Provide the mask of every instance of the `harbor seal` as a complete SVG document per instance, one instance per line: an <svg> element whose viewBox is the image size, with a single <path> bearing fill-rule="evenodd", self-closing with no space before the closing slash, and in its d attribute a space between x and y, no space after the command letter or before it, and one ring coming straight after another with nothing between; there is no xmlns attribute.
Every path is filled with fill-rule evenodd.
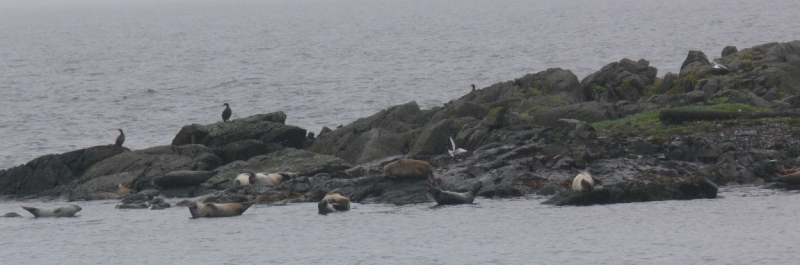
<svg viewBox="0 0 800 265"><path fill-rule="evenodd" d="M349 198L343 196L338 193L329 193L319 202L318 207L318 213L322 215L339 211L350 211L350 202Z"/></svg>
<svg viewBox="0 0 800 265"><path fill-rule="evenodd" d="M20 215L15 212L9 212L2 216L3 217L21 217L21 215Z"/></svg>
<svg viewBox="0 0 800 265"><path fill-rule="evenodd" d="M427 162L419 160L409 159L401 159L387 164L384 168L384 173L387 178L425 178L432 184L436 185L436 180L434 177L432 166Z"/></svg>
<svg viewBox="0 0 800 265"><path fill-rule="evenodd" d="M234 177L233 184L234 188L244 187L246 186L250 186L250 174L252 173L241 173L243 174L239 174L235 179Z"/></svg>
<svg viewBox="0 0 800 265"><path fill-rule="evenodd" d="M582 172L574 177L572 184L572 187L573 191L578 192L588 192L593 190L595 183L593 178L590 174L586 172Z"/></svg>
<svg viewBox="0 0 800 265"><path fill-rule="evenodd" d="M192 218L226 217L236 216L241 215L251 206L252 206L253 202L241 203L226 203L222 204L214 203L199 203L195 201L189 203L188 207Z"/></svg>
<svg viewBox="0 0 800 265"><path fill-rule="evenodd" d="M227 122L231 116L232 115L232 111L228 103L224 103L223 106L226 106L226 108L222 113L222 118L224 122Z"/></svg>
<svg viewBox="0 0 800 265"><path fill-rule="evenodd" d="M127 204L123 204L115 206L115 208L120 209L147 209L148 207L148 205L144 203L125 203Z"/></svg>
<svg viewBox="0 0 800 265"><path fill-rule="evenodd" d="M273 186L277 186L281 183L285 181L291 180L291 175L284 173L270 173L266 174L262 173L249 173L249 182L251 185L257 183L267 183Z"/></svg>
<svg viewBox="0 0 800 265"><path fill-rule="evenodd" d="M84 199L87 201L98 200L108 200L121 198L118 194L109 192L105 192L105 193L86 194Z"/></svg>
<svg viewBox="0 0 800 265"><path fill-rule="evenodd" d="M39 208L22 206L22 208L33 214L35 218L42 217L73 217L79 211L83 209L76 205L69 205L53 209L41 209Z"/></svg>
<svg viewBox="0 0 800 265"><path fill-rule="evenodd" d="M430 187L429 192L437 203L439 205L471 204L477 196L478 193L483 186L482 182L479 182L469 191L461 193L448 191L443 191L437 187Z"/></svg>
<svg viewBox="0 0 800 265"><path fill-rule="evenodd" d="M123 129L118 129L120 133L120 135L116 138L115 145L119 147L123 147L122 146L125 140L125 136L122 130Z"/></svg>

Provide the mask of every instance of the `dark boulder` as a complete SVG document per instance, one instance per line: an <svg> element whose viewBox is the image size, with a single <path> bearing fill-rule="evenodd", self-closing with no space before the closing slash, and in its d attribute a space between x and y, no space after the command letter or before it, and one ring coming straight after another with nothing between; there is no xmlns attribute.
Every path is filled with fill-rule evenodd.
<svg viewBox="0 0 800 265"><path fill-rule="evenodd" d="M604 187L601 189L595 189L589 192L575 192L569 191L560 193L542 203L559 206L569 205L578 206L586 206L590 205L654 201L675 200L707 199L716 198L718 189L716 185L707 179L706 178L685 181L664 183L647 183L639 181L622 182L615 185Z"/></svg>
<svg viewBox="0 0 800 265"><path fill-rule="evenodd" d="M183 127L173 140L171 144L177 146L195 143L204 145L211 148L223 148L229 144L241 141L250 140L256 140L266 143L278 143L286 147L300 148L306 139L306 130L295 126L283 124L287 116L282 112L275 112L273 113L256 115L240 119L232 120L228 122L219 122L207 125L192 124Z"/></svg>
<svg viewBox="0 0 800 265"><path fill-rule="evenodd" d="M5 195L13 195L22 196L36 194L54 189L59 186L67 184L77 179L98 162L129 151L127 148L111 145L104 145L81 149L61 154L52 154L43 156L30 161L26 164L4 170L0 170L0 194Z"/></svg>
<svg viewBox="0 0 800 265"><path fill-rule="evenodd" d="M215 175L218 172L212 171L200 171L182 170L170 172L160 177L153 178L153 183L165 189L180 188L184 188L189 187L196 186L206 181Z"/></svg>
<svg viewBox="0 0 800 265"><path fill-rule="evenodd" d="M614 102L621 100L636 101L643 96L645 87L653 84L656 78L657 72L657 68L649 66L649 61L642 59L635 62L626 58L620 61L609 64L605 66L600 70L588 76L581 81L582 88L588 100Z"/></svg>

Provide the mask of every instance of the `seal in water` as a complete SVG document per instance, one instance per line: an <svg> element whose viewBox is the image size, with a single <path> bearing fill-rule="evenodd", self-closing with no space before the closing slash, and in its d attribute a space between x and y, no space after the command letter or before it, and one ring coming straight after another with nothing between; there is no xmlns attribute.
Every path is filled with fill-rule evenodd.
<svg viewBox="0 0 800 265"><path fill-rule="evenodd" d="M122 129L118 129L120 133L120 135L116 138L115 145L119 147L123 147L122 146L125 140L125 136Z"/></svg>
<svg viewBox="0 0 800 265"><path fill-rule="evenodd" d="M193 219L194 218L225 217L228 217L242 215L251 205L252 207L253 202L241 203L226 203L222 204L212 203L199 203L194 201L189 203L188 207Z"/></svg>
<svg viewBox="0 0 800 265"><path fill-rule="evenodd" d="M318 213L322 215L339 211L350 211L350 202L349 198L343 196L338 193L329 193L322 199L318 205Z"/></svg>
<svg viewBox="0 0 800 265"><path fill-rule="evenodd" d="M384 173L386 177L393 178L425 178L432 184L436 185L436 179L434 178L432 166L427 162L419 160L407 159L401 159L387 164L384 168Z"/></svg>
<svg viewBox="0 0 800 265"><path fill-rule="evenodd" d="M439 205L471 204L473 202L483 185L482 182L478 182L471 190L466 192L460 193L447 191L443 191L437 187L430 187L429 192L437 203Z"/></svg>
<svg viewBox="0 0 800 265"><path fill-rule="evenodd" d="M20 215L15 212L9 212L2 216L3 217L21 217L21 215Z"/></svg>
<svg viewBox="0 0 800 265"><path fill-rule="evenodd" d="M224 122L227 122L231 116L232 115L232 111L228 103L224 103L223 106L226 106L226 108L222 113L222 118Z"/></svg>
<svg viewBox="0 0 800 265"><path fill-rule="evenodd" d="M115 208L120 209L147 209L148 207L148 205L144 203L126 203L124 204L123 204L115 206Z"/></svg>
<svg viewBox="0 0 800 265"><path fill-rule="evenodd" d="M49 209L38 209L40 208L22 206L22 208L33 214L35 218L42 217L73 217L79 211L83 209L76 205L68 205L51 210Z"/></svg>
<svg viewBox="0 0 800 265"><path fill-rule="evenodd" d="M262 173L249 173L249 182L251 185L257 183L268 183L273 186L277 186L281 183L285 181L291 180L291 176L286 173L270 173L266 174Z"/></svg>
<svg viewBox="0 0 800 265"><path fill-rule="evenodd" d="M594 182L593 178L590 174L586 172L579 173L581 174L576 175L574 179L573 180L572 187L573 191L577 192L581 192L586 191L584 192L592 191L594 187Z"/></svg>

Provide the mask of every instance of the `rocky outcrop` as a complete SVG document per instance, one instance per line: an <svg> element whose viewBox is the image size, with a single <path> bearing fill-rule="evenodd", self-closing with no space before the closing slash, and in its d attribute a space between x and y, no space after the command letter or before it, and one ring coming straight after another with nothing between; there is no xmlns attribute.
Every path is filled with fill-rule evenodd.
<svg viewBox="0 0 800 265"><path fill-rule="evenodd" d="M191 145L171 146L160 146L128 152L106 159L95 164L76 180L55 190L59 193L67 192L92 193L116 191L118 183L131 187L136 191L151 188L160 188L151 181L172 172L183 170L206 171L212 170L222 165L224 161L207 147L200 145Z"/></svg>
<svg viewBox="0 0 800 265"><path fill-rule="evenodd" d="M635 62L626 58L618 62L612 63L605 66L600 70L584 78L581 82L587 100L601 101L606 102L615 102L621 100L636 101L644 95L644 88L654 83L657 73L657 68L649 66L649 61L642 59Z"/></svg>
<svg viewBox="0 0 800 265"><path fill-rule="evenodd" d="M273 113L256 115L240 119L206 125L195 124L184 126L172 141L172 145L177 146L191 144L201 144L213 149L224 148L230 144L248 140L257 140L264 144L273 143L277 143L285 147L300 148L306 139L306 130L295 126L283 124L287 116L282 112L275 112Z"/></svg>
<svg viewBox="0 0 800 265"><path fill-rule="evenodd" d="M26 196L48 191L61 185L65 185L77 179L87 171L90 167L99 162L122 153L130 151L126 148L113 145L105 145L87 148L60 154L55 154L42 156L22 165L4 170L0 170L0 194L7 195Z"/></svg>
<svg viewBox="0 0 800 265"><path fill-rule="evenodd" d="M577 206L584 206L600 204L606 204L674 200L708 199L717 198L718 187L715 184L706 179L697 179L693 180L676 182L662 183L634 181L621 183L600 189L595 189L589 192L575 192L569 191L558 194L542 203L560 206L570 205Z"/></svg>

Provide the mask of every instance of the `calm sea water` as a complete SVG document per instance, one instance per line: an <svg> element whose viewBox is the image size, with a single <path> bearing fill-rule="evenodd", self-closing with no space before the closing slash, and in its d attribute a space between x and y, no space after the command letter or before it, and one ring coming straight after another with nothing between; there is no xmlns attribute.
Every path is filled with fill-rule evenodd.
<svg viewBox="0 0 800 265"><path fill-rule="evenodd" d="M580 79L615 60L645 58L663 74L677 71L689 50L696 49L717 57L726 44L744 48L768 42L800 39L799 1L613 1L490 1L244 0L240 1L136 0L3 0L0 9L0 168L12 167L42 155L113 143L119 127L126 131L126 146L135 149L168 144L183 124L219 122L224 102L231 103L234 118L275 111L287 112L287 122L317 133L322 127L345 124L389 106L415 100L424 108L440 105L468 92L472 83L482 87L555 67L571 69ZM359 205L349 213L318 217L315 204L296 204L280 207L254 206L241 217L190 221L187 209L120 211L110 202L86 202L78 218L34 219L18 206L58 207L66 202L0 202L0 213L15 211L27 217L0 220L0 257L8 264L92 264L99 263L158 264L316 263L351 264L794 264L800 257L794 225L800 212L799 193L766 191L758 188L727 188L722 199L561 208L539 205L541 198L510 200L478 200L476 205L431 209L428 204L411 206Z"/></svg>
<svg viewBox="0 0 800 265"><path fill-rule="evenodd" d="M25 217L0 219L0 255L7 264L260 264L620 264L795 264L800 256L800 237L796 224L800 214L800 193L771 191L752 187L725 188L720 199L706 200L654 202L583 207L557 207L540 205L541 198L524 198L512 200L476 199L476 204L435 208L430 204L402 206L355 204L350 212L321 216L316 213L316 204L308 203L273 206L256 205L239 217L211 219L191 219L187 207L174 207L163 211L114 209L115 202L80 202L83 209L76 218L34 218L18 206L56 207L67 202L13 202L0 204L0 213L16 211Z"/></svg>

